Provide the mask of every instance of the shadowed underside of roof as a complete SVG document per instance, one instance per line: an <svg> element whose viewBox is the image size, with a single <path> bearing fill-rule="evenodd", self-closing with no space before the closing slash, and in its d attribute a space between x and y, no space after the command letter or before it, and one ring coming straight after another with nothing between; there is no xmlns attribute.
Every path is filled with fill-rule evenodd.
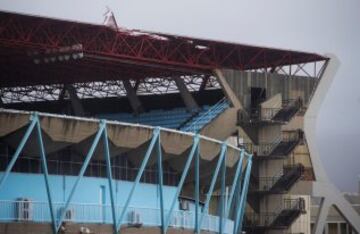
<svg viewBox="0 0 360 234"><path fill-rule="evenodd" d="M226 69L247 70L266 68L328 60L319 54L253 46L224 42L133 30L115 30L106 26L61 20L36 16L23 15L15 13L0 12L0 50L1 86L65 83L123 79L139 79L147 77L167 77L177 75L202 74L211 73L214 68Z"/></svg>

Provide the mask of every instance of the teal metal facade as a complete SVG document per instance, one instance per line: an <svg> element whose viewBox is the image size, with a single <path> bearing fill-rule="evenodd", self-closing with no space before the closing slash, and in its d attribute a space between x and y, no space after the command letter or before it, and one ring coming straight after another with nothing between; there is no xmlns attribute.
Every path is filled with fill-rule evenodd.
<svg viewBox="0 0 360 234"><path fill-rule="evenodd" d="M170 207L165 207L164 202L164 193L162 161L161 140L160 136L161 128L154 128L151 141L147 149L135 179L132 184L126 197L124 204L120 207L116 203L114 189L114 179L112 178L110 154L107 130L107 124L105 120L100 120L98 130L86 155L78 176L74 178L74 182L67 197L62 205L62 209L60 214L56 214L55 209L57 205L54 201L53 192L49 180L49 176L47 165L47 160L39 118L38 113L33 113L28 126L15 152L1 177L0 184L0 193L4 188L4 184L16 162L31 134L36 134L38 141L38 145L42 164L42 170L45 183L48 211L51 218L53 233L57 233L66 217L66 212L72 204L74 196L77 190L96 148L101 140L103 143L103 156L106 162L108 187L109 188L111 221L114 233L119 233L128 213L129 206L134 196L135 191L139 187L140 181L150 157L154 153L156 154L158 171L159 207L160 220L157 224L161 229L162 233L166 233L174 215L174 210L178 200L191 164L193 161L195 166L195 193L194 200L195 204L193 229L195 233L200 233L204 226L203 223L206 217L208 223L209 218L208 213L210 201L214 192L216 183L218 176L220 179L220 191L221 195L220 202L220 211L216 226L218 233L225 233L225 227L228 222L230 210L233 206L234 214L234 223L230 232L236 234L242 230L242 221L244 214L252 162L252 155L248 154L244 149L239 149L240 159L237 164L230 193L228 197L228 202L225 202L226 166L226 161L228 146L225 142L222 144L220 154L217 160L216 166L211 178L210 185L206 194L206 198L203 207L200 207L199 175L200 141L201 136L197 134L193 136L193 143L188 156L173 198L171 200ZM242 165L246 156L246 165Z"/></svg>

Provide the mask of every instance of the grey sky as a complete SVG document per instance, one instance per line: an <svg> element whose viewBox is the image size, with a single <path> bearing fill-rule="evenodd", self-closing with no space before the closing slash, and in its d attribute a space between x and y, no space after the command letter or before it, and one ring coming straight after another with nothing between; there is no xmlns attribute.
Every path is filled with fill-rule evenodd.
<svg viewBox="0 0 360 234"><path fill-rule="evenodd" d="M360 59L360 0L304 0L300 1L278 0L251 0L247 1L237 0L196 0L183 0L179 1L161 0L144 1L134 0L64 0L60 1L40 0L0 0L0 9L88 22L102 23L105 6L109 6L114 11L119 25L127 27L168 33L185 35L273 47L286 48L321 53L331 52L337 55L342 63L340 70L329 92L323 107L318 125L318 141L325 167L330 177L342 191L357 191L357 177L360 173L360 122L360 86L360 78L357 70Z"/></svg>

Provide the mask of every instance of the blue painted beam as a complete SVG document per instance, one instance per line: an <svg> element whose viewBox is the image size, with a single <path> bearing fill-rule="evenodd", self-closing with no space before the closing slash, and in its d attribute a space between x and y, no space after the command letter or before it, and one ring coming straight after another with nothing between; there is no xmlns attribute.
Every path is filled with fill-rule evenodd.
<svg viewBox="0 0 360 234"><path fill-rule="evenodd" d="M245 175L240 200L239 202L240 206L237 211L238 213L235 222L234 234L235 234L242 230L242 225L244 213L245 211L248 188L250 177L252 162L252 156L249 156L248 159Z"/></svg>
<svg viewBox="0 0 360 234"><path fill-rule="evenodd" d="M107 176L109 186L111 205L112 216L113 224L113 230L114 234L118 233L117 232L116 221L117 223L115 204L114 195L113 182L110 156L110 152L108 138L106 123L106 120L101 120L100 125L103 125L104 127L103 137L105 160L106 160Z"/></svg>
<svg viewBox="0 0 360 234"><path fill-rule="evenodd" d="M170 222L176 201L177 200L182 188L186 178L188 172L194 155L199 144L199 137L200 136L196 135L194 137L192 148L185 165L178 185L176 193L171 204L169 212L166 220L165 227L165 233L170 223Z"/></svg>
<svg viewBox="0 0 360 234"><path fill-rule="evenodd" d="M200 179L199 175L200 161L200 144L198 144L195 155L195 233L200 234L199 217L199 205L200 187Z"/></svg>
<svg viewBox="0 0 360 234"><path fill-rule="evenodd" d="M100 127L98 131L90 148L79 173L70 193L68 198L62 211L59 218L57 226L57 230L58 232L60 228L63 221L65 217L66 211L67 210L78 185L82 178L91 159L96 148L103 133L105 126L106 125L100 125Z"/></svg>
<svg viewBox="0 0 360 234"><path fill-rule="evenodd" d="M246 150L242 149L240 154L240 158L238 162L235 174L229 197L229 200L226 212L226 217L229 217L229 213L232 205L234 195L236 188L236 187L241 176L242 169L244 156Z"/></svg>
<svg viewBox="0 0 360 234"><path fill-rule="evenodd" d="M225 155L222 163L221 184L221 188L220 207L220 213L219 220L220 218L219 227L219 233L222 234L224 233L224 229L225 221L224 223L225 209L224 210L225 202L225 196L226 170L226 153Z"/></svg>
<svg viewBox="0 0 360 234"><path fill-rule="evenodd" d="M208 212L209 203L213 192L218 174L220 170L221 165L224 160L225 155L227 151L227 146L225 142L222 145L220 155L218 160L217 165L215 170L211 181L209 190L206 196L206 200L205 203L202 213L200 217L199 223L200 227L201 227L204 214Z"/></svg>
<svg viewBox="0 0 360 234"><path fill-rule="evenodd" d="M6 169L5 172L0 181L0 191L9 174L16 162L25 145L29 138L37 122L36 117L35 119L32 115L31 117L31 121L29 127L28 127L24 136L21 140L19 144Z"/></svg>
<svg viewBox="0 0 360 234"><path fill-rule="evenodd" d="M49 182L49 177L47 165L47 161L43 141L40 123L39 119L37 114L34 114L33 117L35 119L36 123L37 135L38 139L39 149L41 157L42 167L46 188L47 195L49 206L52 223L52 229L54 234L56 234L57 233L55 216L54 209L51 192Z"/></svg>
<svg viewBox="0 0 360 234"><path fill-rule="evenodd" d="M161 140L160 133L158 138L157 145L157 158L158 176L158 180L160 196L160 209L161 227L161 233L164 234L165 234L165 228L164 209L163 190L163 172L162 159Z"/></svg>
<svg viewBox="0 0 360 234"><path fill-rule="evenodd" d="M158 141L158 138L160 133L160 129L159 128L155 128L157 129L154 129L152 139L146 153L133 185L128 196L124 206L120 215L120 217L118 221L116 230L119 232L121 227L122 221L125 215L130 202L132 198L134 192L136 188L139 183L145 168L150 157L156 142Z"/></svg>

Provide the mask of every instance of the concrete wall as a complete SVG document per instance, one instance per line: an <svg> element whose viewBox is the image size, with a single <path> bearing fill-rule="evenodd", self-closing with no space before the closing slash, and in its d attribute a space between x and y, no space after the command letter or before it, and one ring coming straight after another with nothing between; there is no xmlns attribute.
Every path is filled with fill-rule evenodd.
<svg viewBox="0 0 360 234"><path fill-rule="evenodd" d="M277 94L282 93L282 100L293 99L298 97L302 97L305 105L308 102L317 83L318 79L314 78L304 77L295 76L289 77L285 75L266 73L261 73L238 71L233 70L229 69L225 69L223 72L226 79L229 84L230 85L242 104L245 108L249 108L251 99L251 87L264 88L266 89L266 98L269 98Z"/></svg>

